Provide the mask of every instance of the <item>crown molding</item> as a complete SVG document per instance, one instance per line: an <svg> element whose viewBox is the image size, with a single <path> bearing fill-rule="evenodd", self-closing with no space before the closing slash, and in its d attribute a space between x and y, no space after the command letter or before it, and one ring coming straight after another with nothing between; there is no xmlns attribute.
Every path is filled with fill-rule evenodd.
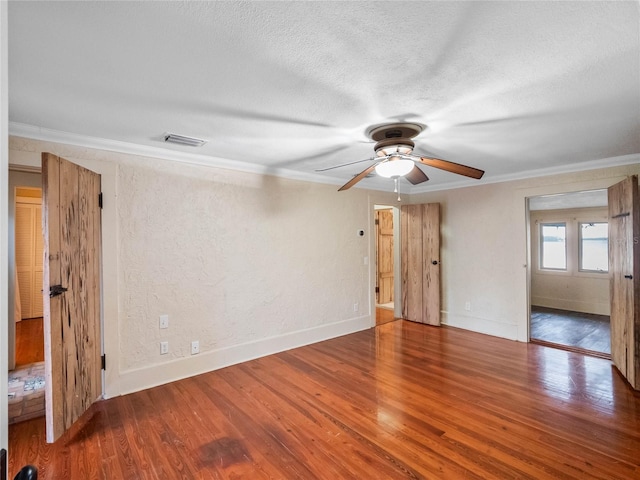
<svg viewBox="0 0 640 480"><path fill-rule="evenodd" d="M114 152L124 154L129 154L209 167L226 169L263 175L271 175L287 179L340 186L345 180L321 175L232 160L206 155L179 151L65 132L9 121L9 135L13 136ZM614 167L640 163L640 153L583 162L564 166L528 170L514 174L484 176L481 181L466 179L432 185L412 186L407 185L403 189L404 193L410 195L512 181L604 168ZM389 186L384 182L371 181L354 187L370 190L389 192Z"/></svg>
<svg viewBox="0 0 640 480"><path fill-rule="evenodd" d="M575 164L552 167L541 169L534 169L512 174L485 176L480 182L472 180L466 180L431 186L412 187L411 194L425 193L451 189L521 180L556 175L579 172L597 169L618 167L640 163L640 154L630 154L621 156L582 162Z"/></svg>
<svg viewBox="0 0 640 480"><path fill-rule="evenodd" d="M50 129L14 122L9 122L9 135L35 140L71 145L79 147L154 158L183 163L238 171L263 175L271 175L287 179L334 185L341 185L341 181L330 177L309 173L232 160L206 155L173 150L77 134Z"/></svg>

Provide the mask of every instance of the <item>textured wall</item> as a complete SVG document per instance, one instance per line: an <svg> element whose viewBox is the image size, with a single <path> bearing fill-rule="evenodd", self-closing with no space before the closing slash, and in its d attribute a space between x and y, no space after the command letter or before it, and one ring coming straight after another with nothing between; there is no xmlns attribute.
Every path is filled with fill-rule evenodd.
<svg viewBox="0 0 640 480"><path fill-rule="evenodd" d="M165 162L144 162L143 164L120 166L118 178L118 233L120 244L120 311L121 367L127 370L170 359L190 356L190 340L199 340L202 353L348 319L364 314L353 309L356 302L368 316L368 272L361 259L368 253L367 240L356 236L356 228L365 226L368 218L367 197L361 192L349 196L338 194L333 187L185 165L172 165ZM170 314L170 329L158 330L159 314ZM170 354L166 357L159 357L159 340L169 340Z"/></svg>
<svg viewBox="0 0 640 480"><path fill-rule="evenodd" d="M339 194L336 187L219 169L54 143L11 137L10 162L37 167L42 151L49 151L101 173L105 204L102 221L104 334L107 357L106 396L137 390L288 348L369 327L372 323L370 307L371 265L365 265L363 258L370 255L371 236L357 237L357 229L370 230L373 200L368 192L359 189ZM159 330L160 314L169 314L170 328ZM190 356L190 341L200 340L200 355ZM169 341L169 354L160 356L159 341ZM388 202L388 195L377 193L375 197Z"/></svg>

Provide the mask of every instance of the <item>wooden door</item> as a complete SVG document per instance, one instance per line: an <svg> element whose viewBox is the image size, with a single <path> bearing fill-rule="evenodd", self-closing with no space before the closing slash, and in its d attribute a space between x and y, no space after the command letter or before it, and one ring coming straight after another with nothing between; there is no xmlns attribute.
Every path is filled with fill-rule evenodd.
<svg viewBox="0 0 640 480"><path fill-rule="evenodd" d="M43 279L43 245L41 203L41 198L31 197L17 197L15 208L15 254L17 281L17 286L20 296L20 302L19 309L21 313L20 318L25 319L43 317L42 289Z"/></svg>
<svg viewBox="0 0 640 480"><path fill-rule="evenodd" d="M386 210L376 210L376 216L377 238L377 283L378 289L377 304L386 304L394 301L394 264L393 251L394 247L393 228L393 214L391 209Z"/></svg>
<svg viewBox="0 0 640 480"><path fill-rule="evenodd" d="M100 309L100 259L101 213L99 205L100 183L99 175L54 155L43 152L42 159L43 187L43 224L45 260L44 267L44 297L46 425L47 441L54 442L83 414L90 405L102 395ZM67 289L62 294L50 297L57 285Z"/></svg>
<svg viewBox="0 0 640 480"><path fill-rule="evenodd" d="M609 259L611 319L611 352L613 363L634 389L640 389L640 307L639 303L640 253L638 242L640 238L640 207L638 193L638 176L631 176L608 189L609 219Z"/></svg>
<svg viewBox="0 0 640 480"><path fill-rule="evenodd" d="M440 325L440 222L439 203L416 205L405 205L401 207L401 255L402 277L402 313L404 319L432 325Z"/></svg>

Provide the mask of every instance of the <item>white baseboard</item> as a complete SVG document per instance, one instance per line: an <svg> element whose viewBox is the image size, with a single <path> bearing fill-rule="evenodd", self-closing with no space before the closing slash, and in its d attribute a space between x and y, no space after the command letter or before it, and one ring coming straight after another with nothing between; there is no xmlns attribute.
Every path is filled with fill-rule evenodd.
<svg viewBox="0 0 640 480"><path fill-rule="evenodd" d="M563 310L600 315L610 315L610 305L607 303L586 302L572 299L563 299L532 296L531 301L532 305Z"/></svg>
<svg viewBox="0 0 640 480"><path fill-rule="evenodd" d="M458 314L454 314L443 311L441 314L441 324L449 326L507 339L518 341L527 341L519 338L517 325L504 323L482 318Z"/></svg>
<svg viewBox="0 0 640 480"><path fill-rule="evenodd" d="M119 380L119 391L121 395L146 389L204 373L276 353L367 329L372 327L371 316L367 315L343 321L285 334L216 350L201 353L196 355L138 369L121 372Z"/></svg>

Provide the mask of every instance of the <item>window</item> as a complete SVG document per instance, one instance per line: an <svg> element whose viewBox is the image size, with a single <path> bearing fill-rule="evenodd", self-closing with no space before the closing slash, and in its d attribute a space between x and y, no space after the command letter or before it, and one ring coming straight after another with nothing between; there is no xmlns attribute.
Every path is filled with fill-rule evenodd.
<svg viewBox="0 0 640 480"><path fill-rule="evenodd" d="M543 223L540 226L541 249L540 247L540 264L541 268L545 269L566 270L567 266L566 241L566 223Z"/></svg>
<svg viewBox="0 0 640 480"><path fill-rule="evenodd" d="M579 230L580 237L579 242L579 267L580 271L587 271L600 272L604 273L608 272L608 223L604 222L597 223L579 223Z"/></svg>

